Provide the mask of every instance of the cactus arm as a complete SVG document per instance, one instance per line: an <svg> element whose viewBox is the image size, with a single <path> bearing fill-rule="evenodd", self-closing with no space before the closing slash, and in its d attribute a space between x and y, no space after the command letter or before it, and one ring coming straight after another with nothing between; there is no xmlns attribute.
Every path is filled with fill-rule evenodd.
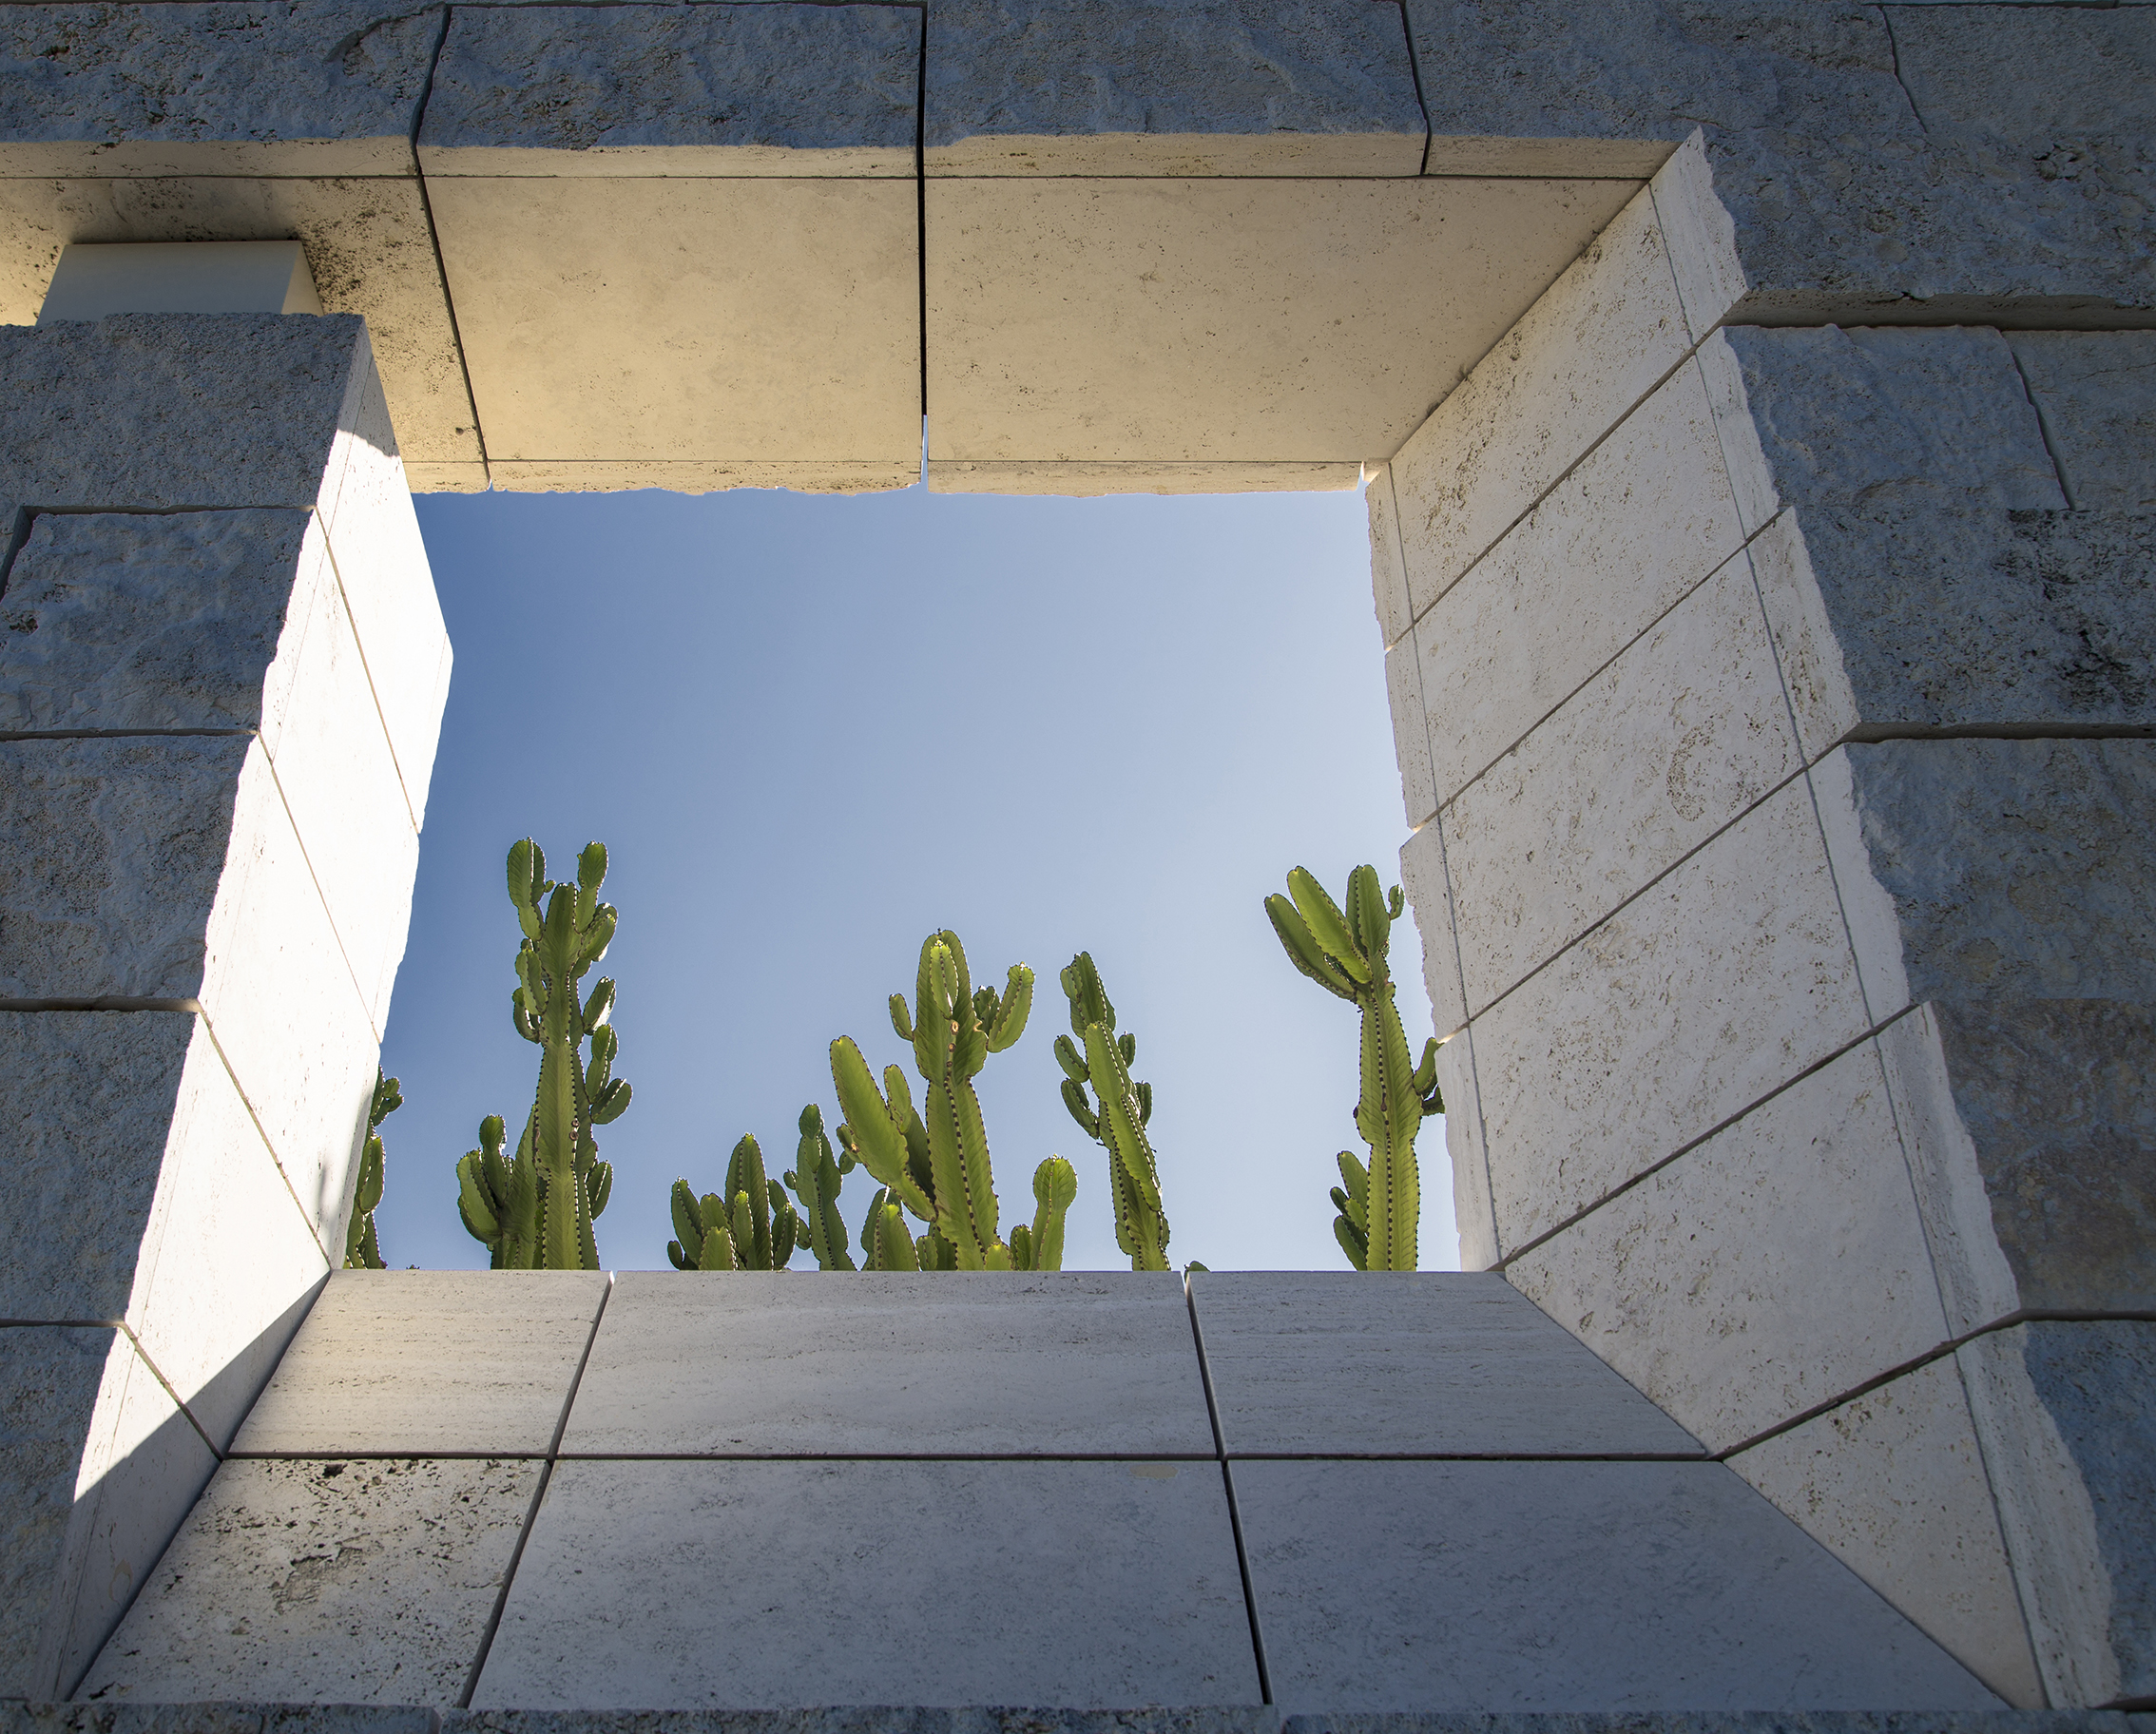
<svg viewBox="0 0 2156 1734"><path fill-rule="evenodd" d="M921 1266L915 1243L906 1229L903 1213L895 1202L887 1202L873 1213L877 1243L876 1268L888 1270L917 1271Z"/></svg>
<svg viewBox="0 0 2156 1734"><path fill-rule="evenodd" d="M1389 992L1364 1005L1362 1045L1362 1099L1357 1116L1372 1147L1365 1232L1370 1270L1407 1270L1415 1268L1419 1189L1413 1138L1421 1119L1421 1102L1412 1089L1412 1067L1397 1012Z"/></svg>
<svg viewBox="0 0 2156 1734"><path fill-rule="evenodd" d="M698 1268L707 1271L729 1271L740 1268L739 1247L731 1235L725 1219L722 1215L704 1234L698 1261Z"/></svg>
<svg viewBox="0 0 2156 1734"><path fill-rule="evenodd" d="M1032 1235L1030 1225L1022 1222L1012 1225L1008 1238L1008 1247L1013 1271L1026 1272L1034 1270Z"/></svg>
<svg viewBox="0 0 2156 1734"><path fill-rule="evenodd" d="M1065 1073L1068 1080L1080 1084L1089 1082L1089 1069L1068 1035L1057 1034L1052 1050L1059 1066ZM1082 1025L1078 1033L1084 1033Z"/></svg>
<svg viewBox="0 0 2156 1734"><path fill-rule="evenodd" d="M1102 1026L1092 1025L1086 1031L1087 1050L1100 1106L1100 1121L1112 1158L1128 1170L1137 1195L1150 1211L1161 1211L1155 1159L1138 1115L1137 1099L1119 1048Z"/></svg>
<svg viewBox="0 0 2156 1734"><path fill-rule="evenodd" d="M1288 898L1275 893L1266 898L1264 908L1289 958L1299 971L1340 998L1352 1001L1357 997L1355 983L1325 954Z"/></svg>
<svg viewBox="0 0 2156 1734"><path fill-rule="evenodd" d="M933 1220L934 1205L928 1193L918 1185L910 1171L905 1124L912 1118L908 1102L900 1118L901 1104L888 1100L872 1077L857 1045L843 1035L831 1043L831 1071L846 1124L854 1133L858 1159L879 1184L897 1189L908 1207L924 1220Z"/></svg>
<svg viewBox="0 0 2156 1734"><path fill-rule="evenodd" d="M1367 1244L1362 1235L1345 1216L1336 1216L1333 1225L1335 1237L1353 1267L1359 1272L1369 1269Z"/></svg>
<svg viewBox="0 0 2156 1734"><path fill-rule="evenodd" d="M1335 903L1315 877L1299 866L1288 874L1289 894L1306 930L1339 971L1357 986L1367 985L1373 974L1370 957L1356 930L1356 925ZM1354 880L1351 876L1350 901L1354 903Z"/></svg>
<svg viewBox="0 0 2156 1734"><path fill-rule="evenodd" d="M1067 1214L1076 1196L1077 1178L1070 1163L1053 1155L1038 1166L1032 1182L1037 1209L1030 1232L1033 1269L1048 1271L1062 1269Z"/></svg>
<svg viewBox="0 0 2156 1734"><path fill-rule="evenodd" d="M1022 1035L1030 1015L1034 985L1034 974L1030 968L1022 963L1011 966L1007 978L1007 987L987 1034L988 1052L1001 1052L1014 1045Z"/></svg>
<svg viewBox="0 0 2156 1734"><path fill-rule="evenodd" d="M930 1085L924 1104L923 1119L928 1132L937 1207L932 1221L954 1249L959 1269L983 1269L983 1237L979 1231L981 1213L967 1173L968 1143L962 1124L966 1110L940 1080ZM994 1239L992 1192L987 1219L991 1225L987 1239ZM976 1100L971 1117L975 1127L980 1123ZM970 1087L959 1085L964 1098L973 1098Z"/></svg>
<svg viewBox="0 0 2156 1734"><path fill-rule="evenodd" d="M1098 1141L1103 1140L1099 1118L1090 1110L1085 1090L1078 1082L1066 1077L1061 1084L1062 1099L1076 1123L1088 1137Z"/></svg>

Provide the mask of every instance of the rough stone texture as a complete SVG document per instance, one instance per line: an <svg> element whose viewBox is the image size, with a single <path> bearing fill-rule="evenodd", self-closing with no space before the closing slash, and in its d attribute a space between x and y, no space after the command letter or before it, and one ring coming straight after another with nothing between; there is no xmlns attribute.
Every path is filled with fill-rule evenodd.
<svg viewBox="0 0 2156 1734"><path fill-rule="evenodd" d="M320 1705L256 1703L144 1705L100 1703L0 1705L0 1730L7 1734L437 1734L433 1711L418 1706Z"/></svg>
<svg viewBox="0 0 2156 1734"><path fill-rule="evenodd" d="M1982 1707L1997 1702L1973 1677L1720 1464L1480 1462L1239 1462L1233 1476L1274 1698L1282 1709L1531 1710L1591 1703L1622 1709Z"/></svg>
<svg viewBox="0 0 2156 1734"><path fill-rule="evenodd" d="M547 1707L779 1706L818 1704L1256 1704L1260 1688L1221 1471L1215 1463L895 1461L564 1462L553 1473L472 1703ZM949 1570L953 1537L964 1537L964 1570Z"/></svg>
<svg viewBox="0 0 2156 1734"><path fill-rule="evenodd" d="M1421 169L1426 129L1400 15L1378 8L1341 9L1314 0L1135 0L1107 8L1075 0L935 0L931 8L925 88L925 168L931 176L1417 175Z"/></svg>
<svg viewBox="0 0 2156 1734"><path fill-rule="evenodd" d="M1091 460L1031 459L977 461L931 457L922 468L929 492L1091 497L1123 494L1176 495L1294 491L1345 491L1360 484L1361 462L1161 459L1131 463ZM894 486L909 486L918 475L910 472Z"/></svg>
<svg viewBox="0 0 2156 1734"><path fill-rule="evenodd" d="M1595 443L1650 392L1690 346L1651 196L1636 195L1400 446L1392 466L1411 618L1425 610Z"/></svg>
<svg viewBox="0 0 2156 1734"><path fill-rule="evenodd" d="M1794 774L1802 765L1749 562L1739 553L1641 636L1448 803L1444 836L1470 1011L1482 1009ZM1578 611L1559 605L1544 615L1578 626ZM1407 849L1431 849L1434 827L1424 827ZM1439 605L1438 632L1450 605Z"/></svg>
<svg viewBox="0 0 2156 1734"><path fill-rule="evenodd" d="M1950 1357L1928 1364L1729 1458L1733 1468L2012 1705L2040 1706L2043 1696L1957 1365Z"/></svg>
<svg viewBox="0 0 2156 1734"><path fill-rule="evenodd" d="M921 35L919 13L893 7L797 5L770 1L747 6L641 7L568 11L481 7L455 12L436 67L418 141L419 160L427 175L913 175Z"/></svg>
<svg viewBox="0 0 2156 1734"><path fill-rule="evenodd" d="M1509 1278L1715 1453L1726 1451L1942 1344L1950 1336L1877 1053L1866 1043L1807 1076L1506 1266Z"/></svg>
<svg viewBox="0 0 2156 1734"><path fill-rule="evenodd" d="M1282 1734L2136 1734L2141 1718L2116 1711L1669 1711L1479 1712L1426 1713L1330 1713L1284 1717ZM1926 4L1932 0L1901 0L1901 4Z"/></svg>
<svg viewBox="0 0 2156 1734"><path fill-rule="evenodd" d="M223 1464L81 1686L83 1696L104 1702L307 1700L341 1704L453 1704L472 1667L541 1471L535 1463L465 1459L241 1462Z"/></svg>
<svg viewBox="0 0 2156 1734"><path fill-rule="evenodd" d="M1056 1455L1213 1456L1214 1441L1182 1279L1173 1273L919 1274L864 1273L844 1282L799 1276L737 1277L665 1273L617 1277L561 1446L565 1455Z"/></svg>
<svg viewBox="0 0 2156 1734"><path fill-rule="evenodd" d="M1368 515L1375 604L1384 645L1391 649L1406 632L1412 622L1398 510L1390 464L1372 469L1364 479Z"/></svg>
<svg viewBox="0 0 2156 1734"><path fill-rule="evenodd" d="M1437 803L1430 748L1430 726L1423 702L1418 649L1412 633L1387 650L1384 661L1388 701L1401 779L1403 805L1409 825L1424 827L1435 814Z"/></svg>
<svg viewBox="0 0 2156 1734"><path fill-rule="evenodd" d="M1845 740L1954 729L2058 732L2156 725L2156 516L2103 511L1811 507L1779 515L1752 544L1752 553L1808 761Z"/></svg>
<svg viewBox="0 0 2156 1734"><path fill-rule="evenodd" d="M1343 462L1384 460L1630 197L1633 183L1588 181L1287 179L931 180L926 190L927 383L931 462Z"/></svg>
<svg viewBox="0 0 2156 1734"><path fill-rule="evenodd" d="M203 174L242 175L379 175L412 173L411 132L416 120L441 20L429 10L390 17L366 0L324 0L320 4L39 5L0 9L0 156L10 176Z"/></svg>
<svg viewBox="0 0 2156 1734"><path fill-rule="evenodd" d="M1508 1253L1552 1228L1855 1039L1870 1023L1809 795L1801 782L1785 786L1476 1019L1472 1030L1502 1248Z"/></svg>
<svg viewBox="0 0 2156 1734"><path fill-rule="evenodd" d="M2081 510L2146 510L2156 505L2156 333L2014 332L2007 339L2026 378L2069 501Z"/></svg>
<svg viewBox="0 0 2156 1734"><path fill-rule="evenodd" d="M544 1455L554 1438L608 1285L604 1272L382 1272L339 1270L334 1274L231 1447L236 1455Z"/></svg>
<svg viewBox="0 0 2156 1734"><path fill-rule="evenodd" d="M1436 793L1447 802L1742 547L1742 538L1701 376L1687 364L1539 503L1415 626Z"/></svg>
<svg viewBox="0 0 2156 1734"><path fill-rule="evenodd" d="M1979 1337L1957 1352L2047 1688L2053 1702L2094 1703L2145 1699L2156 1691L2156 1478L2147 1448L2156 1378L2156 1322L2034 1322Z"/></svg>
<svg viewBox="0 0 2156 1734"><path fill-rule="evenodd" d="M445 1712L441 1734L669 1734L677 1729L683 1734L1279 1734L1279 1713L1264 1706L1185 1706L1101 1709L974 1706L950 1708L916 1705L837 1705L772 1710L565 1711L497 1709Z"/></svg>
<svg viewBox="0 0 2156 1734"><path fill-rule="evenodd" d="M1321 1273L1193 1273L1192 1293L1225 1450L1231 1457L1319 1455L1350 1456L1695 1455L1699 1445L1501 1277L1493 1274L1325 1272Z"/></svg>

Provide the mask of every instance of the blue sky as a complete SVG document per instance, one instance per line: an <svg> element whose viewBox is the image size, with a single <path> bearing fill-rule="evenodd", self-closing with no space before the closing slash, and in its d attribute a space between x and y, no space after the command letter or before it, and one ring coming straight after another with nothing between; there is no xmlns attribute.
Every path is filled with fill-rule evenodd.
<svg viewBox="0 0 2156 1734"><path fill-rule="evenodd" d="M634 1104L600 1139L617 1180L597 1237L611 1268L664 1267L671 1181L715 1188L736 1138L754 1130L775 1172L792 1165L797 1114L813 1098L836 1120L827 1045L851 1033L876 1067L903 1058L884 1001L911 985L923 935L953 927L980 981L1024 959L1040 977L1028 1034L978 1080L1006 1223L1030 1214L1030 1172L1051 1151L1078 1167L1066 1267L1119 1267L1101 1153L1066 1115L1050 1043L1068 1022L1056 973L1080 947L1091 951L1150 1081L1173 1260L1226 1268L1340 1268L1330 1227L1334 1152L1355 1141L1356 1013L1290 968L1261 905L1299 862L1338 891L1358 860L1395 879L1403 830L1358 493L1077 500L932 495L918 489L847 499L782 493L423 496L417 507L457 657L423 841L413 928L386 1036L385 1066L402 1078L406 1107L387 1123L388 1187L376 1220L390 1264L484 1265L455 1213L453 1166L489 1111L522 1125L537 1062L508 1018L516 932L502 876L508 843L533 834L560 877L588 838L607 843L621 931L602 969L619 981L620 1073L634 1083ZM1456 1263L1441 1121L1423 1129L1423 1267ZM1430 1026L1412 917L1395 927L1402 1015L1417 1050ZM873 1185L850 1176L840 1204L856 1228Z"/></svg>

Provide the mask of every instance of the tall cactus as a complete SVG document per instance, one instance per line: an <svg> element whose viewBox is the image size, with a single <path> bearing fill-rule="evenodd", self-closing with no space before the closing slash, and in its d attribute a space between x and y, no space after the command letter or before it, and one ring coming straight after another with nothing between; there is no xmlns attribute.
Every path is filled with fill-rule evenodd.
<svg viewBox="0 0 2156 1734"><path fill-rule="evenodd" d="M880 1089L855 1042L843 1035L831 1045L832 1072L846 1123L838 1128L840 1143L883 1187L863 1232L875 1231L863 1248L876 1258L893 1203L929 1225L914 1247L919 1268L998 1269L1060 1268L1063 1217L1076 1187L1073 1173L1067 1190L1058 1174L1069 1166L1051 1156L1035 1175L1036 1224L1003 1240L990 1153L973 1082L990 1054L1011 1048L1024 1032L1033 992L1033 973L1023 963L1010 967L1005 992L972 987L958 936L945 929L923 941L912 1011L901 994L889 998L893 1027L901 1040L911 1043L926 1089L921 1108L916 1109L902 1068L887 1066ZM1036 1262L1052 1254L1053 1265Z"/></svg>
<svg viewBox="0 0 2156 1734"><path fill-rule="evenodd" d="M1136 1041L1132 1033L1116 1034L1116 1015L1089 954L1081 951L1059 976L1070 1005L1071 1036L1058 1034L1053 1052L1066 1074L1061 1089L1065 1104L1080 1127L1107 1149L1118 1244L1130 1259L1132 1270L1166 1270L1169 1228L1162 1204L1156 1159L1145 1129L1153 1105L1150 1085L1133 1081L1127 1069L1135 1060ZM1087 1097L1089 1083L1097 1100Z"/></svg>
<svg viewBox="0 0 2156 1734"><path fill-rule="evenodd" d="M358 1166L353 1208L348 1227L343 1269L384 1269L373 1215L383 1195L385 1172L384 1145L377 1128L388 1115L403 1105L398 1079L386 1077L378 1065L376 1082L370 1104L367 1136Z"/></svg>
<svg viewBox="0 0 2156 1734"><path fill-rule="evenodd" d="M796 1166L782 1177L801 1201L801 1241L816 1259L821 1271L856 1269L848 1248L848 1231L837 1206L843 1177L857 1165L851 1151L834 1159L831 1143L823 1128L820 1108L812 1103L803 1108L797 1124L800 1134Z"/></svg>
<svg viewBox="0 0 2156 1734"><path fill-rule="evenodd" d="M1403 912L1403 895L1397 885L1385 895L1375 868L1365 863L1351 873L1345 915L1313 876L1299 866L1288 875L1289 896L1273 894L1264 906L1292 963L1328 991L1360 1008L1360 1089L1354 1119L1371 1152L1367 1167L1348 1151L1338 1157L1344 1187L1334 1189L1336 1237L1357 1269L1411 1270L1416 1267L1419 1180L1414 1143L1422 1118L1444 1110L1435 1079L1436 1041L1428 1042L1419 1066L1411 1063L1388 964L1390 923Z"/></svg>
<svg viewBox="0 0 2156 1734"><path fill-rule="evenodd" d="M617 927L618 912L597 896L608 865L605 845L593 841L581 853L575 885L547 879L544 852L529 838L511 846L507 862L508 890L524 935L516 959L518 985L512 994L512 1021L519 1034L541 1048L540 1074L533 1106L513 1158L502 1158L503 1123L491 1115L481 1127L481 1146L458 1163L460 1213L469 1231L491 1248L495 1268L600 1268L592 1224L610 1196L611 1167L598 1159L594 1128L617 1119L631 1099L628 1082L610 1076L619 1040L609 1022L616 984L605 977L580 1001L582 977L604 956Z"/></svg>
<svg viewBox="0 0 2156 1734"><path fill-rule="evenodd" d="M667 1255L677 1270L780 1270L790 1260L800 1236L801 1222L781 1187L768 1181L759 1145L753 1135L744 1135L732 1151L722 1194L707 1194L699 1199L684 1178L675 1181L671 1198L672 1219L680 1239L668 1243Z"/></svg>

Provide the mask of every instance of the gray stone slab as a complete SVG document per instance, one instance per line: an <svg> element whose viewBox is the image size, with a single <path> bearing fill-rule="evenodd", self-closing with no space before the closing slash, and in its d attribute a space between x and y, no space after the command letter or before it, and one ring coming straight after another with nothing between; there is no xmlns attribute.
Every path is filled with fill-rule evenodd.
<svg viewBox="0 0 2156 1734"><path fill-rule="evenodd" d="M1193 1706L1108 1709L862 1705L771 1710L696 1710L641 1711L495 1709L450 1711L442 1716L440 1734L1279 1734L1280 1717L1267 1706Z"/></svg>
<svg viewBox="0 0 2156 1734"><path fill-rule="evenodd" d="M2014 332L2007 337L2028 381L2066 490L2073 505L2081 509L2144 510L2156 505L2156 333Z"/></svg>
<svg viewBox="0 0 2156 1734"><path fill-rule="evenodd" d="M48 1617L61 1592L76 1481L106 1362L115 1333L110 1330L0 1327L0 1697L53 1691L51 1679L37 1677L40 1646Z"/></svg>
<svg viewBox="0 0 2156 1734"><path fill-rule="evenodd" d="M369 0L324 0L299 8L251 1L240 4L10 6L0 10L0 167L7 175L249 173L366 175L411 173L410 141L440 25L429 10L388 17Z"/></svg>
<svg viewBox="0 0 2156 1734"><path fill-rule="evenodd" d="M430 94L418 147L428 174L913 174L921 29L918 11L894 7L799 5L771 1L746 6L638 7L554 11L484 7L458 10L452 22Z"/></svg>
<svg viewBox="0 0 2156 1734"><path fill-rule="evenodd" d="M303 510L192 512L168 516L135 513L44 514L36 517L10 569L0 617L0 730L259 729L264 722L264 683L285 631L310 518Z"/></svg>
<svg viewBox="0 0 2156 1734"><path fill-rule="evenodd" d="M608 1282L604 1272L341 1271L335 1272L233 1443L234 1455L539 1455L550 1446Z"/></svg>
<svg viewBox="0 0 2156 1734"><path fill-rule="evenodd" d="M454 1704L470 1671L542 1471L522 1460L392 1460L223 1463L78 1689L81 1697L106 1703L256 1700L336 1704Z"/></svg>
<svg viewBox="0 0 2156 1734"><path fill-rule="evenodd" d="M422 1706L244 1703L144 1705L72 1703L0 1705L0 1734L436 1734L435 1712Z"/></svg>
<svg viewBox="0 0 2156 1734"><path fill-rule="evenodd" d="M1213 1455L1214 1444L1182 1280L1172 1272L985 1273L864 1273L840 1279L809 1274L625 1273L618 1277L562 1442L564 1455Z"/></svg>
<svg viewBox="0 0 2156 1734"><path fill-rule="evenodd" d="M1260 1687L1221 1470L1214 1463L858 1461L843 1462L562 1462L551 1477L473 1699L475 1707L773 1707L839 1704L1256 1705Z"/></svg>
<svg viewBox="0 0 2156 1734"><path fill-rule="evenodd" d="M1295 1715L1283 1718L1280 1734L2132 1734L2133 1717L2119 1711L2083 1710L2034 1711L2003 1709L1987 1711L1821 1710L1785 1711L1355 1712Z"/></svg>
<svg viewBox="0 0 2156 1734"><path fill-rule="evenodd" d="M1706 1463L1486 1463L1242 1462L1234 1467L1235 1489L1274 1698L1283 1710L1536 1710L1588 1704L1627 1709L1983 1708L1998 1702L1958 1665L1723 1466Z"/></svg>
<svg viewBox="0 0 2156 1734"><path fill-rule="evenodd" d="M2078 9L1973 7L1931 9L1897 20L1895 34L1897 73L1929 134L1952 136L1982 163L2001 146L2018 146L2038 159L2056 152L2098 159L2087 166L2107 171L2098 185L2146 167L2146 141L2156 125L2156 15L2137 8L2108 9L2102 15L2077 15Z"/></svg>
<svg viewBox="0 0 2156 1734"><path fill-rule="evenodd" d="M1417 174L1426 131L1399 14L1380 7L1338 7L1309 0L1128 0L1107 7L1078 0L936 0L930 10L925 90L925 166L932 175L1094 174Z"/></svg>
<svg viewBox="0 0 2156 1734"><path fill-rule="evenodd" d="M1596 1456L1700 1455L1699 1443L1511 1284L1495 1273L1192 1273L1192 1290L1225 1448L1231 1456Z"/></svg>

